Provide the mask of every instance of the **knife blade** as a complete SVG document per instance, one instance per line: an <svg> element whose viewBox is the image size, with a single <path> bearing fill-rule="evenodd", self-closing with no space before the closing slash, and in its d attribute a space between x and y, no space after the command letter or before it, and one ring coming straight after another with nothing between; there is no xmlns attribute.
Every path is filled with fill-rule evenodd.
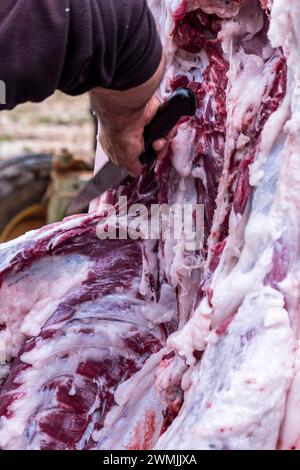
<svg viewBox="0 0 300 470"><path fill-rule="evenodd" d="M87 208L90 202L98 197L109 189L121 183L128 175L126 171L120 167L117 166L110 161L108 161L103 167L83 188L70 205L68 209L68 216L79 212Z"/></svg>
<svg viewBox="0 0 300 470"><path fill-rule="evenodd" d="M155 116L149 125L146 126L144 132L144 143L145 150L140 157L140 161L142 165L152 165L156 160L157 156L152 146L153 142L162 138L165 138L176 125L180 119L186 116L194 116L197 108L197 99L192 90L180 88L174 92L168 100L160 106ZM87 208L90 202L109 189L119 184L125 179L128 174L125 170L117 166L111 162L108 162L87 184L76 197L69 207L68 212L69 215L79 212Z"/></svg>

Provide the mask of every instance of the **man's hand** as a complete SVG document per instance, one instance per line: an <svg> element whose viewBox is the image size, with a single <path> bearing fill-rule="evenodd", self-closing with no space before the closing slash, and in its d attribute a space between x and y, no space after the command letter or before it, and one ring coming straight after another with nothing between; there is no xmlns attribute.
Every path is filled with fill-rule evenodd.
<svg viewBox="0 0 300 470"><path fill-rule="evenodd" d="M164 58L154 76L146 83L138 87L122 92L113 90L101 89L96 89L91 92L93 108L99 116L101 128L99 137L102 148L113 162L127 169L130 174L134 176L139 176L142 170L142 166L139 161L139 157L144 150L144 141L143 136L145 126L150 123L155 115L160 104L159 100L153 96L160 83L163 76L165 63ZM158 158L163 158L167 150L170 139L174 137L174 130L166 138L155 142L153 146L158 155Z"/></svg>
<svg viewBox="0 0 300 470"><path fill-rule="evenodd" d="M124 168L133 176L139 176L142 170L142 166L139 161L139 157L144 150L144 140L143 136L145 126L150 123L156 113L158 108L161 104L157 98L153 97L149 102L140 118L132 121L130 125L121 130L107 129L104 127L101 128L99 139L102 147L105 152L114 163ZM175 136L175 131L173 131L164 139L160 139L153 144L153 148L157 153L158 159L162 159L166 154L170 140Z"/></svg>

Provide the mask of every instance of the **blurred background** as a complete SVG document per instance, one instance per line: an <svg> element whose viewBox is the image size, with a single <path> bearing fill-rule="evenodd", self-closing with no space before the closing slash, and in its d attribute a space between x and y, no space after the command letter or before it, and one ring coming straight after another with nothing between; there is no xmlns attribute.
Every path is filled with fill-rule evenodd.
<svg viewBox="0 0 300 470"><path fill-rule="evenodd" d="M68 206L80 189L91 177L94 162L96 135L96 123L90 110L90 104L88 95L72 98L58 92L42 103L38 104L29 103L16 107L13 111L0 111L0 242L6 242L30 230L42 227L43 225L61 220L67 215Z"/></svg>

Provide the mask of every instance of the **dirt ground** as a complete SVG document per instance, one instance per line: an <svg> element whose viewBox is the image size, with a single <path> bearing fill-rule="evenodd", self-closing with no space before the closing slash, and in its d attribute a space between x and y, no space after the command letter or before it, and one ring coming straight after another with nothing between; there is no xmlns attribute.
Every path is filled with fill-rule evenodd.
<svg viewBox="0 0 300 470"><path fill-rule="evenodd" d="M74 154L85 159L89 159L93 158L94 152L94 126L89 111L89 100L87 95L75 98L69 97L58 92L43 103L39 104L34 104L30 103L19 106L12 111L6 112L0 112L0 158L5 159L11 157L33 152L35 153L42 152L50 153L59 152L63 149L66 149Z"/></svg>

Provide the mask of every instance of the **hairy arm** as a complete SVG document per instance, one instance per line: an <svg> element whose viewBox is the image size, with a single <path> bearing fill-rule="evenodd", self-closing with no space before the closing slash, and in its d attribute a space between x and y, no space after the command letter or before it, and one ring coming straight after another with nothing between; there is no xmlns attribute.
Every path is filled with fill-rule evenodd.
<svg viewBox="0 0 300 470"><path fill-rule="evenodd" d="M154 75L147 81L143 84L125 91L119 91L100 88L93 89L91 93L93 109L98 116L101 125L99 138L102 147L112 161L128 170L131 175L139 175L142 168L138 158L143 151L144 147L143 138L144 127L150 122L160 104L154 96L164 74L165 62L163 57L160 64ZM166 142L160 141L155 149L162 150Z"/></svg>

